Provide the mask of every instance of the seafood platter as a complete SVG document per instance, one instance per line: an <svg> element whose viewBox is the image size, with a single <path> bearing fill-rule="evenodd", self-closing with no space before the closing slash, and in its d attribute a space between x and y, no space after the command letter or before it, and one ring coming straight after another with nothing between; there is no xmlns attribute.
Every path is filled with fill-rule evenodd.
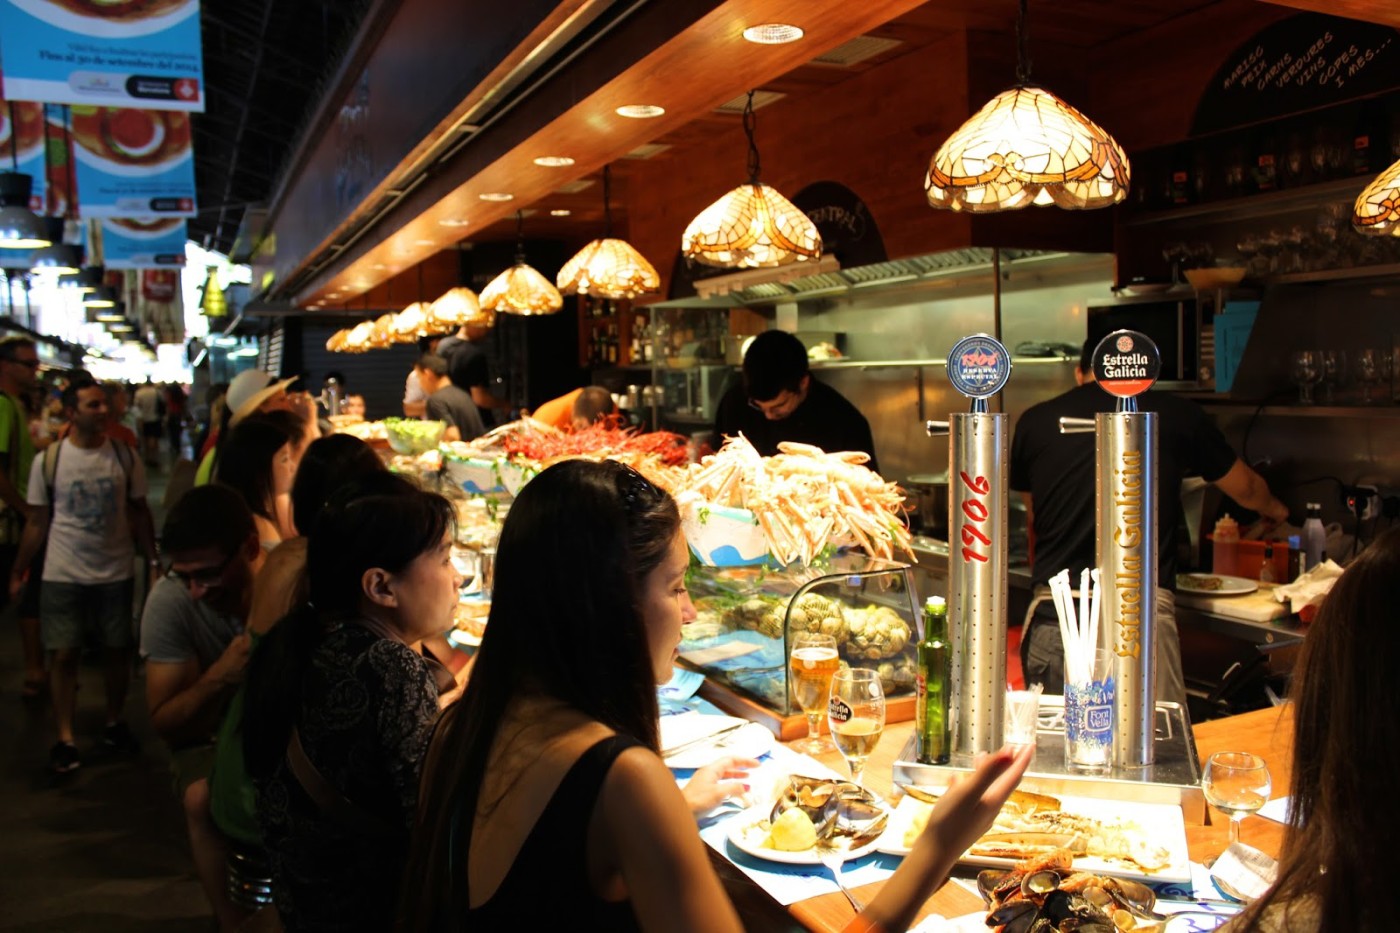
<svg viewBox="0 0 1400 933"><path fill-rule="evenodd" d="M977 874L977 888L987 905L986 927L1004 933L1056 933L1073 930L1082 933L1164 933L1195 929L1211 930L1239 910L1237 906L1159 900L1153 888L1135 881L1076 868L1063 851L1021 862L1008 869L988 869ZM1170 922L1180 917L1185 923Z"/></svg>
<svg viewBox="0 0 1400 933"><path fill-rule="evenodd" d="M1087 797L1065 797L1017 790L1002 808L991 829L969 848L959 861L970 865L1011 868L1020 861L1062 854L1067 866L1079 872L1136 880L1172 889L1189 884L1191 876L1184 821L1179 806L1110 801ZM878 845L879 851L905 856L926 824L942 789L909 785Z"/></svg>
<svg viewBox="0 0 1400 933"><path fill-rule="evenodd" d="M1104 774L1076 774L1065 767L1064 742L1063 697L1043 693L1039 699L1036 733L1036 753L1020 785L1022 789L1049 795L1093 798L1131 803L1162 804L1179 809L1186 823L1201 825L1205 819L1205 801L1200 785L1201 777L1199 759L1186 711L1177 703L1158 701L1155 710L1155 760L1152 766L1137 768L1113 768ZM954 776L971 771L973 763L969 755L954 754L947 765L930 765L917 762L913 735L892 766L892 779L896 784L937 787L947 786Z"/></svg>
<svg viewBox="0 0 1400 933"><path fill-rule="evenodd" d="M868 667L878 672L887 697L912 697L915 683L916 609L914 583L909 566L852 552L842 552L806 565L797 563L778 569L762 566L719 568L693 565L686 580L698 617L682 627L681 660L706 674L711 682L721 684L780 717L801 717L801 710L790 691L788 662L792 640L801 633L823 633L834 637L842 666ZM898 721L902 715L897 702L887 706L888 721ZM912 718L911 703L902 718ZM706 696L723 707L722 700Z"/></svg>
<svg viewBox="0 0 1400 933"><path fill-rule="evenodd" d="M752 856L770 861L801 865L819 865L824 852L838 851L844 859L853 859L876 851L891 815L877 795L849 781L791 775L778 787L773 803L759 803L729 820L728 839L734 847Z"/></svg>

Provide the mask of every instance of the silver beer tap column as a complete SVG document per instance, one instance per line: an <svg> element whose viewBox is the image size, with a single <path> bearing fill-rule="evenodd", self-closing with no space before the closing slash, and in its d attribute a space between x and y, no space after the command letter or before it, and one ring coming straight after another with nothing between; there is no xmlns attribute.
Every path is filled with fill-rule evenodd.
<svg viewBox="0 0 1400 933"><path fill-rule="evenodd" d="M979 334L960 339L948 356L948 376L955 389L971 399L970 412L952 414L949 422L926 422L928 433L949 433L949 622L953 651L953 711L952 744L954 755L969 755L997 750L1002 745L1006 679L1008 562L1008 484L1005 472L1009 451L1008 416L988 411L987 399L1003 388L1010 375L1010 357L1004 346L989 335Z"/></svg>

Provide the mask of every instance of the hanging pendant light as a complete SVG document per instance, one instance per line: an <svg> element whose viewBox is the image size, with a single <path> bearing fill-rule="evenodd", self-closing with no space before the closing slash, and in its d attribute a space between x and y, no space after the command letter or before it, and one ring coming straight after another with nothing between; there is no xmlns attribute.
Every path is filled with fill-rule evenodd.
<svg viewBox="0 0 1400 933"><path fill-rule="evenodd" d="M760 161L754 137L755 122L753 100L755 91L750 90L743 114L743 125L748 142L749 182L734 189L706 208L692 220L683 233L681 248L685 256L705 264L725 268L773 267L820 257L822 250L821 236L812 220L777 191L759 181Z"/></svg>
<svg viewBox="0 0 1400 933"><path fill-rule="evenodd" d="M60 276L58 285L63 288L71 288L79 294L87 294L102 284L104 270L103 266L84 266L77 273Z"/></svg>
<svg viewBox="0 0 1400 933"><path fill-rule="evenodd" d="M955 211L992 212L1019 209L1031 204L1079 210L1106 207L1126 199L1131 169L1124 151L1110 135L1083 114L1048 91L1030 83L1030 62L1027 52L1027 0L1021 0L1016 27L1018 47L1017 86L998 94L945 141L933 158L924 184L930 205Z"/></svg>
<svg viewBox="0 0 1400 933"><path fill-rule="evenodd" d="M605 234L603 238L593 240L568 261L560 271L556 279L560 291L565 294L581 294L610 299L631 298L660 289L660 279L654 267L627 241L611 237L610 198L610 166L604 166L604 180Z"/></svg>
<svg viewBox="0 0 1400 933"><path fill-rule="evenodd" d="M367 320L361 322L355 326L347 333L343 348L345 353L363 353L372 348L371 344L374 334L374 321Z"/></svg>
<svg viewBox="0 0 1400 933"><path fill-rule="evenodd" d="M426 314L427 304L421 301L414 301L393 318L392 329L397 343L410 343L416 341L419 337L426 336L433 332L428 325L428 319Z"/></svg>
<svg viewBox="0 0 1400 933"><path fill-rule="evenodd" d="M332 335L326 342L325 347L328 352L338 353L339 352L346 352L346 345L350 332L350 328L343 328Z"/></svg>
<svg viewBox="0 0 1400 933"><path fill-rule="evenodd" d="M523 214L517 211L517 248L515 264L495 277L480 293L479 306L491 313L506 313L524 316L552 314L562 309L563 301L561 294L543 275L525 262L523 239Z"/></svg>
<svg viewBox="0 0 1400 933"><path fill-rule="evenodd" d="M19 171L18 148L18 133L14 117L14 101L7 102L12 162L12 171L0 173L0 248L32 250L46 247L52 244L39 218L29 207L33 189L33 177Z"/></svg>
<svg viewBox="0 0 1400 933"><path fill-rule="evenodd" d="M1362 192L1355 202L1352 217L1353 228L1360 234L1378 236L1400 236L1400 161L1397 161L1375 178Z"/></svg>
<svg viewBox="0 0 1400 933"><path fill-rule="evenodd" d="M406 340L400 340L394 330L394 313L387 313L382 315L373 322L368 343L369 349L382 349L401 342L412 342L413 338Z"/></svg>
<svg viewBox="0 0 1400 933"><path fill-rule="evenodd" d="M429 306L427 316L434 325L447 329L465 326L493 327L495 321L495 313L481 307L478 295L465 286L456 286L442 295Z"/></svg>
<svg viewBox="0 0 1400 933"><path fill-rule="evenodd" d="M117 301L115 293L112 288L105 286L99 286L84 296L82 303L85 308L110 308L115 306Z"/></svg>

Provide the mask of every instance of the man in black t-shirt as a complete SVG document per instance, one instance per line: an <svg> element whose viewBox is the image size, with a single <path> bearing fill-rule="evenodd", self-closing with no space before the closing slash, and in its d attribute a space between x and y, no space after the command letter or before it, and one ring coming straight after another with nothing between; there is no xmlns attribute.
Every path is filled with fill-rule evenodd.
<svg viewBox="0 0 1400 933"><path fill-rule="evenodd" d="M810 444L828 452L860 450L870 455L868 468L878 471L870 425L858 409L831 387L811 379L805 346L794 336L781 331L768 331L754 338L743 359L743 384L730 387L719 403L711 446L717 450L725 437L743 434L764 457L778 453L777 444L784 441Z"/></svg>
<svg viewBox="0 0 1400 933"><path fill-rule="evenodd" d="M462 326L456 334L442 339L433 352L447 360L450 379L454 385L470 394L472 400L485 420L493 410L510 408L509 402L496 397L490 390L491 383L488 354L483 346L490 332L488 327L474 324Z"/></svg>
<svg viewBox="0 0 1400 933"><path fill-rule="evenodd" d="M440 420L448 424L443 439L469 441L486 432L480 413L470 395L463 389L454 385L448 374L448 364L442 357L435 354L424 354L415 366L420 384L427 395L425 420Z"/></svg>
<svg viewBox="0 0 1400 933"><path fill-rule="evenodd" d="M1085 343L1076 375L1077 387L1026 410L1016 424L1011 453L1010 488L1024 494L1033 545L1032 580L1037 589L1020 649L1027 684L1041 682L1051 692L1063 692L1063 652L1053 604L1048 600L1048 578L1067 568L1077 593L1080 571L1096 562L1095 493L1095 434L1060 434L1060 417L1093 418L1096 413L1114 410L1116 399L1094 383L1092 362L1093 342ZM1138 398L1139 411L1158 412L1158 509L1157 698L1186 703L1172 592L1175 580L1178 526L1183 522L1179 488L1184 477L1200 476L1240 504L1277 523L1287 520L1288 508L1271 494L1264 479L1240 459L1202 409L1190 400L1151 390Z"/></svg>

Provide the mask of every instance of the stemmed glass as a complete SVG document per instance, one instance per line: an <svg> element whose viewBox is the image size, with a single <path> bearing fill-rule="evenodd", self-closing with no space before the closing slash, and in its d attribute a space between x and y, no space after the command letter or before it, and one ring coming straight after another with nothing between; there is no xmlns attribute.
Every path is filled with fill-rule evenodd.
<svg viewBox="0 0 1400 933"><path fill-rule="evenodd" d="M1202 786L1206 801L1230 817L1230 844L1239 843L1239 824L1243 818L1258 811L1268 801L1272 788L1271 777L1263 759L1250 753L1225 751L1212 754L1207 762L1202 779Z"/></svg>
<svg viewBox="0 0 1400 933"><path fill-rule="evenodd" d="M1375 351L1371 349L1363 349L1358 352L1355 364L1355 371L1357 382L1361 385L1363 403L1370 404L1374 401L1372 396L1371 387L1376 384L1379 378L1378 366Z"/></svg>
<svg viewBox="0 0 1400 933"><path fill-rule="evenodd" d="M1341 350L1324 350L1322 354L1321 361L1323 397L1324 404L1332 404L1336 396L1336 390L1342 386L1347 370L1347 359L1346 352Z"/></svg>
<svg viewBox="0 0 1400 933"><path fill-rule="evenodd" d="M808 737L797 749L807 754L816 755L833 750L833 744L819 736L820 717L827 710L831 680L840 665L836 641L833 636L815 633L803 633L795 636L790 655L790 670L794 697L806 716L809 730Z"/></svg>
<svg viewBox="0 0 1400 933"><path fill-rule="evenodd" d="M885 724L885 697L877 672L869 669L850 668L835 672L831 682L828 715L830 731L837 748L847 760L853 782L860 786L862 773L869 756L877 745Z"/></svg>
<svg viewBox="0 0 1400 933"><path fill-rule="evenodd" d="M1315 352L1306 350L1294 352L1292 362L1292 378L1299 388L1299 404L1310 405L1314 404L1312 386L1318 381L1320 374L1319 362Z"/></svg>

